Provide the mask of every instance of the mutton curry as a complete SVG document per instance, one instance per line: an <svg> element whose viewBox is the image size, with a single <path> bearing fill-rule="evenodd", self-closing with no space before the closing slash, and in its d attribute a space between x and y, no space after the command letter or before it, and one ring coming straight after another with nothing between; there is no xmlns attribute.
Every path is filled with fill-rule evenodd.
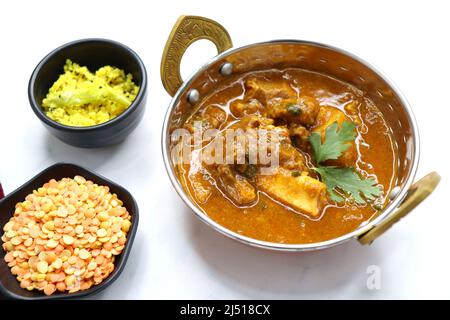
<svg viewBox="0 0 450 320"><path fill-rule="evenodd" d="M232 77L202 100L198 108L184 123L183 128L193 134L210 129L216 130L214 135L200 141L200 149L205 150L212 146L214 150L206 159L193 155L187 162L179 163L177 167L178 176L183 186L195 203L211 218L228 229L249 237L270 242L294 244L318 242L338 237L354 230L374 217L384 208L391 188L396 184L396 151L391 132L382 115L374 103L355 87L325 75L304 70L291 68L280 70L271 69ZM231 129L240 131L233 139L234 145L240 141L249 145L240 157L235 151L226 162L208 161L216 158L218 150L224 150L226 133ZM276 166L262 161L262 155L251 148L251 141L258 143L267 142L269 156L276 156Z"/></svg>

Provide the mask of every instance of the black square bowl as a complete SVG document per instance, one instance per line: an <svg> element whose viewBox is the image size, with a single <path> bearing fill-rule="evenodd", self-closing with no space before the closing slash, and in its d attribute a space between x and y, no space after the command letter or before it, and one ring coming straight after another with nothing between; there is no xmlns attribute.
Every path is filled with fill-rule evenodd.
<svg viewBox="0 0 450 320"><path fill-rule="evenodd" d="M72 177L79 175L100 185L104 185L110 188L111 193L116 193L118 197L122 201L132 218L132 224L127 236L127 241L124 249L120 255L116 256L115 261L115 269L104 281L97 285L92 286L90 289L73 293L63 293L55 292L52 296L47 296L42 292L37 290L29 291L20 287L19 283L11 273L10 269L4 259L6 253L0 245L0 291L6 298L15 299L37 300L52 299L78 298L99 292L107 287L117 279L123 270L127 261L137 231L139 219L139 212L137 204L134 198L126 189L115 183L82 167L73 164L65 163L58 163L46 169L0 201L0 233L3 233L3 226L7 223L14 213L16 203L24 201L25 197L33 191L52 179L59 180L66 177Z"/></svg>

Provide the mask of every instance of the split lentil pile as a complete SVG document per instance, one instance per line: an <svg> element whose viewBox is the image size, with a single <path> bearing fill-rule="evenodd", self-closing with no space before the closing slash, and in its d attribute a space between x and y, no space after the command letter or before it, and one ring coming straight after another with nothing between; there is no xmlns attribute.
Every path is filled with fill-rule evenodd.
<svg viewBox="0 0 450 320"><path fill-rule="evenodd" d="M59 181L53 179L26 197L24 201L16 204L14 215L4 227L3 242L3 248L7 253L4 258L22 288L29 290L41 290L48 296L56 291L73 293L101 283L114 269L114 257L120 254L125 246L127 233L131 226L131 216L116 195L110 193L108 186L99 186L81 176L76 176L72 179L67 177Z"/></svg>

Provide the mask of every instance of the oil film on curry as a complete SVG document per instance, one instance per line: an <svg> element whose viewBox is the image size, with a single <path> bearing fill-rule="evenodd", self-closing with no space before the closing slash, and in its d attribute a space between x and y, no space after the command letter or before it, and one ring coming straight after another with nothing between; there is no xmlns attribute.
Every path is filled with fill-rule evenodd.
<svg viewBox="0 0 450 320"><path fill-rule="evenodd" d="M177 193L200 219L219 232L247 244L267 249L294 251L316 250L330 247L351 239L369 244L423 201L439 183L440 177L434 172L415 182L419 158L418 130L411 108L393 84L367 63L345 51L319 43L297 40L277 40L233 48L229 33L216 21L196 16L182 16L176 23L166 45L161 62L161 76L164 87L173 98L163 123L162 152L168 175ZM0 201L2 233L0 291L12 298L41 299L48 297L78 297L102 290L114 281L124 268L137 231L139 211L133 196L121 186L75 164L58 163L48 168ZM142 120L146 99L147 76L144 64L133 50L115 41L103 39L85 39L72 42L55 49L40 62L32 74L28 91L31 108L47 129L59 139L76 147L104 147L122 142ZM188 46L200 38L214 41L219 53L185 82L180 75L181 59Z"/></svg>

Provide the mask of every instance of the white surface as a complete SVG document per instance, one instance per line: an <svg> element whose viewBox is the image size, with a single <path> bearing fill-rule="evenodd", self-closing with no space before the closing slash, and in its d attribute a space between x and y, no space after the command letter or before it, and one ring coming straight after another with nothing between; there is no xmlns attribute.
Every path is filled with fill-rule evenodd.
<svg viewBox="0 0 450 320"><path fill-rule="evenodd" d="M448 229L450 218L448 211L449 173L448 147L450 107L448 103L450 60L448 4L444 1L426 1L421 4L410 1L377 1L372 3L357 1L271 1L266 3L246 1L74 1L70 4L40 0L27 2L9 1L2 4L0 26L2 31L0 57L0 128L1 140L0 179L6 192L12 191L44 168L58 161L73 162L89 168L115 181L129 189L139 202L141 218L137 237L127 265L121 277L110 288L92 298L179 298L183 299L236 298L450 298L450 266ZM422 151L418 177L436 169L444 179L434 195L370 247L362 247L354 241L326 251L303 254L291 254L268 252L247 247L217 234L195 218L174 192L164 168L160 150L160 133L164 114L170 101L160 82L159 63L166 39L179 14L203 15L221 22L228 30L236 46L279 38L297 38L327 43L350 51L378 66L400 87L412 105L419 123L422 145ZM82 150L66 145L49 135L30 109L27 97L27 83L33 69L43 56L56 47L72 40L88 37L105 37L125 43L140 55L147 67L149 78L149 96L145 118L135 132L121 145L103 150ZM214 54L214 46L203 42L190 50L183 64L183 73L188 74ZM381 290L368 290L366 286L368 265L378 265L381 269Z"/></svg>

